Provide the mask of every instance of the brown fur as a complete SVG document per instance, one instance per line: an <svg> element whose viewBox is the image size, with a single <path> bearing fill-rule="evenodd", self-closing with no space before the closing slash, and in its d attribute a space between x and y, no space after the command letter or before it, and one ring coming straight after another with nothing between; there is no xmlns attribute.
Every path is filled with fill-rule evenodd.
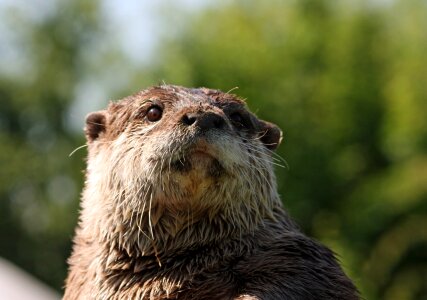
<svg viewBox="0 0 427 300"><path fill-rule="evenodd" d="M330 250L305 236L301 233L286 214L278 197L273 167L273 151L280 144L281 132L275 125L258 119L245 108L244 102L233 95L210 89L190 89L174 86L161 86L148 89L110 105L107 110L90 114L87 119L86 132L89 149L88 165L80 219L76 233L64 298L68 299L358 299L357 290L341 269ZM147 110L154 105L163 109L163 117L154 123L147 120Z"/></svg>

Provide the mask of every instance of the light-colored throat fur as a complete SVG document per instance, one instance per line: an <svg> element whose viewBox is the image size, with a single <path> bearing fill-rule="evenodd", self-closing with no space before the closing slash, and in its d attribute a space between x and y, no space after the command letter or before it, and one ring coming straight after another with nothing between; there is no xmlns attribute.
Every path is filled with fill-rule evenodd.
<svg viewBox="0 0 427 300"><path fill-rule="evenodd" d="M83 195L81 220L79 234L86 239L99 242L110 249L120 249L132 257L155 255L161 260L163 255L231 239L235 239L254 232L267 220L277 220L275 215L281 206L276 185L270 154L257 140L245 144L219 137L211 145L220 144L224 153L218 153L223 157L224 173L217 178L213 178L198 168L182 173L171 170L172 158L164 154L159 158L147 157L146 153L175 153L179 152L164 143L150 141L138 148L129 146L128 137L124 135L111 143L100 143L91 145L86 185ZM195 196L191 187L197 178L197 186L204 186L204 191ZM229 155L238 152L232 147L239 147L239 160ZM153 145L157 145L157 149L152 149Z"/></svg>

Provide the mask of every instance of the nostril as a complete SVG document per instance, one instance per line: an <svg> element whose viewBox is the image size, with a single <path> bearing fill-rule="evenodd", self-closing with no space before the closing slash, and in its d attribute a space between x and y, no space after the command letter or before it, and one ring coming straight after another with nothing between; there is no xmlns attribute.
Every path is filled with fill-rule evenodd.
<svg viewBox="0 0 427 300"><path fill-rule="evenodd" d="M186 114L182 117L182 121L184 124L189 126L195 123L197 119L197 117L193 115L190 115Z"/></svg>
<svg viewBox="0 0 427 300"><path fill-rule="evenodd" d="M187 113L183 115L181 119L181 123L187 126L197 127L202 130L217 129L221 129L225 128L226 124L225 119L221 116L217 114L210 112L204 112L200 113Z"/></svg>

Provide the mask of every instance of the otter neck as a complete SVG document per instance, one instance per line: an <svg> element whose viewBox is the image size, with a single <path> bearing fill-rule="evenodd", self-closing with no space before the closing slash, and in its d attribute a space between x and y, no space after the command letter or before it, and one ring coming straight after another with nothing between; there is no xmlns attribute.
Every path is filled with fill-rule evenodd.
<svg viewBox="0 0 427 300"><path fill-rule="evenodd" d="M267 211L263 211L251 212L247 207L241 207L239 215L234 211L223 209L218 210L214 216L208 213L195 216L188 212L177 212L162 208L152 207L153 215L160 214L159 218L156 216L150 221L150 216L146 215L138 226L127 222L122 223L119 228L113 228L109 230L114 234L101 237L104 243L115 246L125 252L132 257L156 255L154 256L161 258L172 253L180 252L219 243L231 239L238 239L244 235L252 234L262 227L266 221L275 221L277 218L275 211L281 207L272 207ZM124 230L123 229L127 230L127 234L123 234L123 237L118 239L118 235L113 233Z"/></svg>
<svg viewBox="0 0 427 300"><path fill-rule="evenodd" d="M101 214L97 214L97 221L93 222L95 218L91 215L93 204L85 205L82 211L83 233L85 228L90 229L86 232L92 236L86 236L91 240L96 240L110 251L118 251L123 252L130 257L155 256L161 259L169 254L184 251L218 243L231 239L238 239L244 235L252 234L267 221L274 221L282 217L277 218L278 213L282 214L282 210L278 195L274 194L265 205L247 206L243 200L241 207L236 207L235 203L229 207L225 206L206 210L195 209L191 212L191 206L186 210L178 211L163 205L158 201L151 201L155 203L145 211L141 212L122 206L123 210L119 211L113 206L108 205L97 208L105 211ZM97 200L93 196L85 199L97 203L116 201L113 199L106 201L107 199ZM86 210L85 207L91 207L91 210ZM101 196L102 192L97 194Z"/></svg>
<svg viewBox="0 0 427 300"><path fill-rule="evenodd" d="M236 173L242 176L220 178L215 181L206 180L202 195L191 193L191 179L187 185L184 178L170 176L154 168L153 177L146 174L138 176L138 168L130 172L125 168L119 168L111 164L103 164L106 157L102 152L91 159L88 168L86 187L83 195L82 226L82 234L87 240L100 242L105 248L123 251L130 257L147 256L155 254L161 256L166 252L170 253L216 243L230 239L237 239L243 235L252 234L268 220L276 221L276 211L281 209L281 203L277 193L274 175L271 169L261 169L255 171L264 173L259 176L248 173L251 169L244 168L247 172ZM126 162L130 166L139 166L143 164ZM116 163L124 163L122 158ZM257 178L257 180L249 180L249 178Z"/></svg>

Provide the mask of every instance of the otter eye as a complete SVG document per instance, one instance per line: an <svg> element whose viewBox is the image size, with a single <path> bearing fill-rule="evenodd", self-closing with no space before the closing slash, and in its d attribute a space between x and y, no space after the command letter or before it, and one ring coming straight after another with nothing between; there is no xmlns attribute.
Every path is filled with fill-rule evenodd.
<svg viewBox="0 0 427 300"><path fill-rule="evenodd" d="M150 122L155 122L160 120L162 116L162 110L160 107L156 106L153 106L149 108L147 112L146 117Z"/></svg>
<svg viewBox="0 0 427 300"><path fill-rule="evenodd" d="M244 121L243 117L240 113L236 112L235 112L230 115L230 117L231 121L236 124L242 126L244 126Z"/></svg>

